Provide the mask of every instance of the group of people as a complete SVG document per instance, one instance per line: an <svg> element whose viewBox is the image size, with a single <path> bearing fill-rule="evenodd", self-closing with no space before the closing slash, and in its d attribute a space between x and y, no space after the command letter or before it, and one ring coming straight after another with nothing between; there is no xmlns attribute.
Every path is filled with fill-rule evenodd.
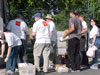
<svg viewBox="0 0 100 75"><path fill-rule="evenodd" d="M28 38L29 35L28 28L27 24L22 20L22 15L18 14L17 14L15 19L10 21L7 26L4 32L0 31L0 35L1 51L0 58L5 58L4 60L6 63L6 68L7 74L12 74L14 73L17 66L17 62L18 63L28 62L27 61L25 58L28 58L26 57L24 58L24 57L26 53L26 45ZM43 67L43 71L46 72L48 71L49 59L50 58L50 61L51 65L55 64L55 55L57 54L54 54L50 57L49 57L50 53L50 48L54 49L55 50L54 52L56 53L57 38L56 27L53 21L52 15L48 14L47 15L45 18L47 20L43 20L42 17L41 13L35 13L37 14L33 14L35 15L31 17L36 21L33 25L32 30L31 39L35 39L35 44L33 50L34 61L35 67L38 72L40 71L40 67L39 65L40 61L38 60L40 60L40 56L43 55L44 63ZM7 43L8 47L7 50L7 54L5 56L5 46L6 48L7 46L4 45ZM52 46L51 44L52 42Z"/></svg>
<svg viewBox="0 0 100 75"><path fill-rule="evenodd" d="M42 54L43 58L43 72L48 72L48 69L49 65L54 65L56 64L57 46L57 37L56 26L54 22L53 21L52 15L48 14L47 15L45 18L45 20L43 19L41 13L35 13L34 16L31 17L34 18L35 22L33 25L32 30L31 39L35 39L35 43L33 48L34 64L37 72L39 72L41 71L40 64L40 57ZM23 59L26 53L26 45L28 38L29 34L27 25L22 19L22 17L19 13L16 18L16 19L10 21L7 26L6 30L4 32L0 31L0 41L2 45L0 57L3 58L4 56L5 47L5 43L9 44L8 45L7 55L6 56L4 61L6 62L6 70L8 74L13 74L16 68L16 65L18 61L22 63L28 61L24 59ZM68 35L68 45L67 54L68 58L67 59L68 63L65 65L70 68L68 69L72 72L79 72L80 70L80 66L84 65L85 66L89 67L88 57L86 55L86 47L85 49L86 43L86 33L88 32L88 28L87 24L84 20L84 16L80 15L79 15L74 11L73 10L69 12L70 17L68 27L67 31L63 34L62 38L66 38ZM95 19L91 19L90 23L92 27L92 28L89 33L89 39L91 46L95 46L94 45L98 48L97 49L95 53L95 57L93 58L93 62L90 67L92 69L98 69L98 58L97 53L98 55L98 49L100 45L99 40L100 42L100 39L99 28L98 28L96 23L97 23ZM53 55L51 52L53 49Z"/></svg>
<svg viewBox="0 0 100 75"><path fill-rule="evenodd" d="M88 68L90 67L92 69L98 69L98 50L100 46L100 34L97 22L95 19L91 19L90 21L90 25L92 26L90 31L89 33L89 44L92 46L94 46L98 49L96 50L95 51L95 57L93 57L93 60L91 64L89 64L88 60L88 56L86 54L86 50L87 52L86 47L86 41L87 39L88 41L88 37L86 40L86 33L87 35L88 29L87 23L84 21L84 16L80 15L75 11L71 10L73 11L70 11L69 27L65 33L64 33L62 37L65 38L68 36L69 37L68 40L68 47L67 51L68 55L68 61L67 59L68 63L66 64L67 66L69 62L69 66L68 66L70 71L73 72L79 72L82 66L83 67Z"/></svg>
<svg viewBox="0 0 100 75"><path fill-rule="evenodd" d="M17 14L15 19L10 21L4 31L5 32L0 31L0 36L1 50L0 58L5 58L4 60L6 63L6 72L7 70L6 74L13 74L16 68L17 64L18 63L22 63L27 61L28 60L24 59L26 55L25 56L26 51L26 47L25 49L26 45L25 47L27 39L29 34L27 24L22 20L22 16L19 14ZM5 50L7 47L7 53L5 54L6 51Z"/></svg>

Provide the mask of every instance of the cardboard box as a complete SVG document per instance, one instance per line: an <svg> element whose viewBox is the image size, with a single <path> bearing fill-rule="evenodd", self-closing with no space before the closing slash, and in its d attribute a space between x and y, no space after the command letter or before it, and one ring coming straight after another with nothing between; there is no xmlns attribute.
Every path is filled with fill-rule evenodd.
<svg viewBox="0 0 100 75"><path fill-rule="evenodd" d="M66 66L66 64L57 64L55 70L59 73L65 72L69 72L69 70Z"/></svg>
<svg viewBox="0 0 100 75"><path fill-rule="evenodd" d="M19 63L18 65L19 71L19 75L35 75L36 71L35 73L35 66L33 64L29 63Z"/></svg>

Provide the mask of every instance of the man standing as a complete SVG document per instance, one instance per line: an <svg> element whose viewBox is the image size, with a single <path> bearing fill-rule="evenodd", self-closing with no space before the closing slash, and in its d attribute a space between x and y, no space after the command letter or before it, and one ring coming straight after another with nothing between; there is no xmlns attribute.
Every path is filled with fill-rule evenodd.
<svg viewBox="0 0 100 75"><path fill-rule="evenodd" d="M63 38L66 38L64 37L69 36L68 44L68 48L67 53L68 51L68 56L71 66L70 65L71 71L71 72L78 71L76 72L80 71L80 50L79 52L80 48L80 40L81 36L79 35L81 32L81 21L79 20L80 19L75 16L75 11L70 11L70 17L71 17L69 21L69 27L67 32L65 34L64 32Z"/></svg>
<svg viewBox="0 0 100 75"><path fill-rule="evenodd" d="M25 60L23 59L24 55L25 53L26 55L25 51L26 52L25 48L25 44L28 42L26 42L29 34L27 24L22 20L22 16L19 14L17 14L16 17L16 19L10 21L7 26L7 29L15 34L21 39L22 43L22 48L20 52L20 61L22 62L26 62L26 58Z"/></svg>
<svg viewBox="0 0 100 75"><path fill-rule="evenodd" d="M36 15L35 13L33 17L36 22L33 24L32 35L34 40L35 37L36 41L35 42L33 56L34 54L34 63L37 71L39 72L40 70L39 64L40 56L43 55L43 61L44 59L43 63L44 61L43 67L43 71L46 72L48 71L48 65L50 50L50 45L51 41L50 40L50 36L49 27L45 20L41 19L41 14L40 13L36 13Z"/></svg>
<svg viewBox="0 0 100 75"><path fill-rule="evenodd" d="M50 32L51 46L52 48L51 49L50 56L49 67L55 66L54 65L56 61L54 60L56 60L57 46L57 36L56 27L53 21L52 15L48 14L47 14L46 18L45 16L47 22L50 26Z"/></svg>
<svg viewBox="0 0 100 75"><path fill-rule="evenodd" d="M80 15L82 16L79 17L82 23L82 30L81 35L80 46L81 58L81 65L83 66L87 66L88 67L89 66L88 61L88 57L86 55L86 51L85 47L86 41L86 32L88 31L87 24L84 20L84 16Z"/></svg>

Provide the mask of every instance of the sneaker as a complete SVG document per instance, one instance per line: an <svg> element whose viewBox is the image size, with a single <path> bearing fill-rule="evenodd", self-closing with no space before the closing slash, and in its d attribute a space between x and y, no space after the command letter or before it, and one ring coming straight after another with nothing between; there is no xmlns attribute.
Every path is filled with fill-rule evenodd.
<svg viewBox="0 0 100 75"><path fill-rule="evenodd" d="M47 69L43 69L43 72L47 73L49 71Z"/></svg>
<svg viewBox="0 0 100 75"><path fill-rule="evenodd" d="M69 69L68 73L69 72L76 72L70 68Z"/></svg>
<svg viewBox="0 0 100 75"><path fill-rule="evenodd" d="M15 72L19 72L19 71L16 67Z"/></svg>
<svg viewBox="0 0 100 75"><path fill-rule="evenodd" d="M80 70L76 70L76 72L80 72Z"/></svg>
<svg viewBox="0 0 100 75"><path fill-rule="evenodd" d="M15 73L13 72L10 70L9 69L6 73L6 75L13 75Z"/></svg>
<svg viewBox="0 0 100 75"><path fill-rule="evenodd" d="M91 65L90 69L98 69L98 67L92 66Z"/></svg>

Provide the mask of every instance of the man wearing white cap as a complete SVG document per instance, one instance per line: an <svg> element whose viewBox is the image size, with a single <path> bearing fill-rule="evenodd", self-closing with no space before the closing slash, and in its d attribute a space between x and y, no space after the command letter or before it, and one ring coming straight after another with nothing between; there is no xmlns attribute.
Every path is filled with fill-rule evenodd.
<svg viewBox="0 0 100 75"><path fill-rule="evenodd" d="M52 15L48 14L47 15L46 17L45 17L48 24L49 24L50 28L50 33L51 45L52 49L51 47L50 60L49 62L50 66L49 64L50 68L53 64L55 64L56 55L57 49L57 35L55 23L53 21Z"/></svg>
<svg viewBox="0 0 100 75"><path fill-rule="evenodd" d="M49 32L50 34L49 29L49 27L45 20L41 19L41 14L40 13L36 13L36 14L33 15L35 16L32 16L36 22L33 24L32 35L34 40L35 37L36 41L35 42L33 56L34 54L34 63L37 71L39 72L40 70L39 64L40 56L43 55L43 61L44 59L43 63L44 61L43 67L43 71L46 72L48 71L48 65L50 50L50 46L51 40L50 42L50 37Z"/></svg>

